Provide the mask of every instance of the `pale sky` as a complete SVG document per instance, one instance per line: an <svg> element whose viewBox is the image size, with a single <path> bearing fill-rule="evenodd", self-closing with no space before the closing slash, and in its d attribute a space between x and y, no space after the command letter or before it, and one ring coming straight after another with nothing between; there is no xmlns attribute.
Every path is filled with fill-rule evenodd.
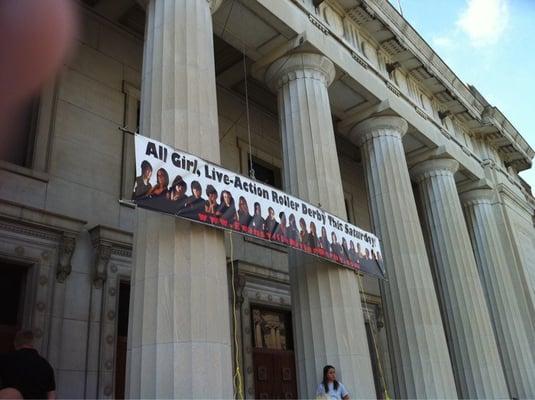
<svg viewBox="0 0 535 400"><path fill-rule="evenodd" d="M400 2L403 15L463 82L475 86L491 105L498 107L531 146L535 149L535 5L535 0L389 0L399 10ZM519 174L535 189L535 168Z"/></svg>

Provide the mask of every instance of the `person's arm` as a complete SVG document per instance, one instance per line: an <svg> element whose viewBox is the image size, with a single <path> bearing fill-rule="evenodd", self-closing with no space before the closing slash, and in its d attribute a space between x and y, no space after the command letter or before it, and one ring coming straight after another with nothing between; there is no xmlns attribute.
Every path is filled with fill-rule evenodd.
<svg viewBox="0 0 535 400"><path fill-rule="evenodd" d="M341 388L341 396L343 400L350 400L349 392L347 390L343 384L340 384Z"/></svg>
<svg viewBox="0 0 535 400"><path fill-rule="evenodd" d="M57 398L56 395L56 391L54 390L47 392L47 399L50 400L55 400Z"/></svg>
<svg viewBox="0 0 535 400"><path fill-rule="evenodd" d="M325 395L325 390L323 384L320 383L317 387L316 390L316 398L321 397Z"/></svg>

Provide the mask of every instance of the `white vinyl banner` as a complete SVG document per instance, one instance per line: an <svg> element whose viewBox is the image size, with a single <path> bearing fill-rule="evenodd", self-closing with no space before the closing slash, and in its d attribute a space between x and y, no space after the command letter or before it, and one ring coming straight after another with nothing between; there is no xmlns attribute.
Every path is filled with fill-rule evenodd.
<svg viewBox="0 0 535 400"><path fill-rule="evenodd" d="M359 270L384 279L383 261L377 237L315 206L268 185L230 171L193 155L140 135L135 135L136 176L132 199L138 206L247 235L273 242L317 256L353 269Z"/></svg>

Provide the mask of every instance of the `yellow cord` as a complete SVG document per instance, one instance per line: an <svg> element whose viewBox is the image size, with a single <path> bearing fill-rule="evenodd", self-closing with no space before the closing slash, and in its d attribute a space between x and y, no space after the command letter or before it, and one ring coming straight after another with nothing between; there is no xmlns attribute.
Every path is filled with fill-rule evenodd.
<svg viewBox="0 0 535 400"><path fill-rule="evenodd" d="M374 331L371 327L371 334L372 340L377 357L377 361L381 382L383 386L385 400L389 400L391 399L388 393L387 387L385 382L383 369L382 367L381 358L379 353ZM364 306L368 320L371 323L370 313L368 307L366 294L363 288L362 281L362 276L359 272L355 271L355 272L358 277L357 282L358 280L359 289L363 296L364 300Z"/></svg>
<svg viewBox="0 0 535 400"><path fill-rule="evenodd" d="M236 299L235 276L233 249L232 232L228 231L229 235L230 247L231 278L232 284L232 302L233 324L233 334L235 354L235 363L236 367L235 372L233 376L233 382L235 393L234 397L240 400L244 399L243 387L243 383L242 376L240 368L240 364L239 347L237 331L238 326L236 310Z"/></svg>

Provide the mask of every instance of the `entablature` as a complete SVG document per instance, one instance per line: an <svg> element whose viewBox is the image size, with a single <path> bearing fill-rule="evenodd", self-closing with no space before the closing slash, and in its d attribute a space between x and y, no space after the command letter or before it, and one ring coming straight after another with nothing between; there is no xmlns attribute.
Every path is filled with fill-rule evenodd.
<svg viewBox="0 0 535 400"><path fill-rule="evenodd" d="M341 36L360 53L357 60L363 65L368 62L375 66L378 72L392 81L386 84L395 91L404 91L422 107L415 110L443 123L448 117L465 127L468 134L486 132L491 127L490 143L497 149L507 166L512 166L518 171L530 168L532 159L535 153L514 127L496 107L489 105L474 87L465 85L387 0L325 0L318 8L317 13L331 29L331 33ZM297 4L310 6L306 0L294 0ZM341 22L336 23L336 14ZM366 51L374 47L374 52Z"/></svg>

